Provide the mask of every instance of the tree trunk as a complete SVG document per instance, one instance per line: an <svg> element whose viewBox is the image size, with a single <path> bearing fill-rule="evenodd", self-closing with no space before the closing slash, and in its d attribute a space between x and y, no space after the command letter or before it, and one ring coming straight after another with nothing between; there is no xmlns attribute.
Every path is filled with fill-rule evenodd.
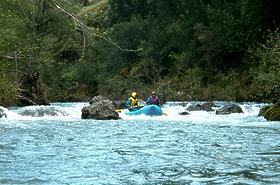
<svg viewBox="0 0 280 185"><path fill-rule="evenodd" d="M18 89L18 93L17 98L19 102L19 106L38 105L48 105L48 103L45 94L42 81L41 81L39 72L35 72L35 73L28 74L26 75L22 75L20 83L20 88Z"/></svg>

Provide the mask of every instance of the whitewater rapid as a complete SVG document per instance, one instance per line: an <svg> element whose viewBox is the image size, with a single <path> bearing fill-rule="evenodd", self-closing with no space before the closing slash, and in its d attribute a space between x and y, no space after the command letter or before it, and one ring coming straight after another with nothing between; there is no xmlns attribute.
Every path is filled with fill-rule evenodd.
<svg viewBox="0 0 280 185"><path fill-rule="evenodd" d="M185 112L187 107L191 105L205 102L168 102L162 108L166 115L154 117L146 116L129 116L125 114L125 110L120 113L121 120L81 120L81 109L89 104L82 102L76 103L53 103L49 106L43 106L15 107L7 109L1 108L7 114L7 118L0 118L0 184L12 184L16 185L29 184L76 184L93 185L108 184L112 185L127 184L143 185L170 184L280 184L279 176L280 146L280 121L270 122L258 115L261 108L267 105L262 103L236 103L243 108L243 114L216 115L215 112L193 111L184 116L178 113ZM212 109L217 109L232 102L214 102L217 106Z"/></svg>
<svg viewBox="0 0 280 185"><path fill-rule="evenodd" d="M196 102L168 102L162 106L162 109L165 114L166 115L154 117L142 115L138 116L129 116L125 114L127 110L123 110L120 114L121 120L135 120L139 121L144 120L167 121L187 121L192 123L215 124L245 125L255 125L259 126L266 125L269 123L262 117L258 115L261 108L268 104L262 103L253 103L249 102L243 103L237 103L242 109L244 113L237 114L223 115L216 115L215 111L224 105L233 102L214 102L218 107L213 107L214 111L208 112L204 111L193 111L188 115L179 115L180 112L184 112L188 106L195 104L202 103L204 102ZM76 102L74 103L53 103L49 106L34 106L5 108L1 107L5 112L8 118L1 118L0 121L11 122L14 120L53 120L70 121L81 120L81 109L85 106L90 105L86 102Z"/></svg>

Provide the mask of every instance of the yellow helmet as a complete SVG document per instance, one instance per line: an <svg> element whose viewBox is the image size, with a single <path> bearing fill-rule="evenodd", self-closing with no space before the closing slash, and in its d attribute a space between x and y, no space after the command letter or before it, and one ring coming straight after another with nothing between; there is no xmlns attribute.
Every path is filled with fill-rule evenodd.
<svg viewBox="0 0 280 185"><path fill-rule="evenodd" d="M137 95L137 93L136 92L132 92L131 96L134 97L138 96Z"/></svg>

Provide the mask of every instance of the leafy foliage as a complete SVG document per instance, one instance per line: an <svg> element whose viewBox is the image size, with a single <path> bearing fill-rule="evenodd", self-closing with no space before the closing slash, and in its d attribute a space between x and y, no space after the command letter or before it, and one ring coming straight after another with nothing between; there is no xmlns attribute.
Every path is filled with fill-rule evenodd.
<svg viewBox="0 0 280 185"><path fill-rule="evenodd" d="M76 0L39 0L35 1L23 0L0 0L0 66L2 74L0 82L7 93L1 96L0 103L12 104L2 97L13 95L19 83L18 73L27 73L39 71L42 79L46 86L48 98L53 101L75 101L88 99L96 94L103 94L115 98L124 98L133 90L147 94L152 89L158 90L159 94L168 99L220 99L255 100L260 92L268 93L279 81L279 24L280 19L278 11L279 0L261 1L240 0L236 1L224 0L178 0L174 1L162 0L139 0L135 1L111 0L96 0L92 1Z"/></svg>

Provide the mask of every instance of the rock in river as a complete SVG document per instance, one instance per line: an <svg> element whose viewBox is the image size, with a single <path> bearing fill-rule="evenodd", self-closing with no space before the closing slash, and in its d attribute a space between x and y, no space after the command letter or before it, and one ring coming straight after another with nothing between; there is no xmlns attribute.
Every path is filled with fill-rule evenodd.
<svg viewBox="0 0 280 185"><path fill-rule="evenodd" d="M0 107L0 118L4 118L3 117L7 118L7 113L6 115L5 110Z"/></svg>
<svg viewBox="0 0 280 185"><path fill-rule="evenodd" d="M280 98L277 103L270 107L264 114L264 118L268 120L269 121L280 121Z"/></svg>
<svg viewBox="0 0 280 185"><path fill-rule="evenodd" d="M239 105L235 104L228 104L230 105L225 105L225 106L217 110L216 109L216 114L219 115L225 115L233 113L243 113L243 111L241 107Z"/></svg>
<svg viewBox="0 0 280 185"><path fill-rule="evenodd" d="M115 108L112 101L102 96L97 96L90 100L90 106L86 106L82 108L82 119L91 119L104 120L119 119L119 115L115 110Z"/></svg>

